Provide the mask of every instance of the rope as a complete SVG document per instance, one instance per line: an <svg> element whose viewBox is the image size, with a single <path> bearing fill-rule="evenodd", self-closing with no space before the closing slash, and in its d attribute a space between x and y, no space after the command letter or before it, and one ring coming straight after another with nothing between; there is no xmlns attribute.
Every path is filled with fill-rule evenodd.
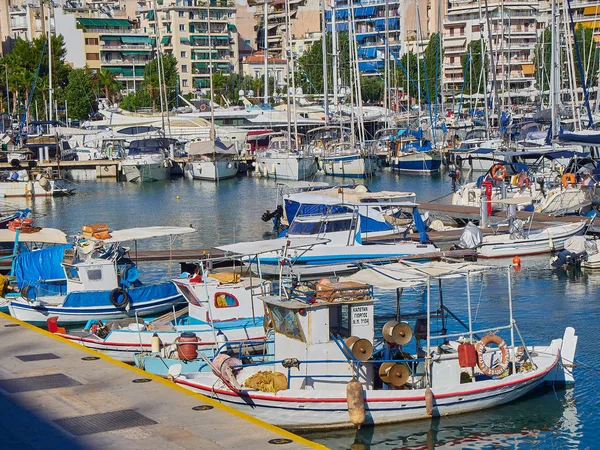
<svg viewBox="0 0 600 450"><path fill-rule="evenodd" d="M428 203L433 203L444 198L449 196L455 193L453 192L449 192L451 193L445 194L443 195L434 199L428 201Z"/></svg>

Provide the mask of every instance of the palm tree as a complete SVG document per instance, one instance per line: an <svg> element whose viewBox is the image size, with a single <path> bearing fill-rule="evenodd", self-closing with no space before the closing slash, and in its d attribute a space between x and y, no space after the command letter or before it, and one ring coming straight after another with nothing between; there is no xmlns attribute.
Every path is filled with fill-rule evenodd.
<svg viewBox="0 0 600 450"><path fill-rule="evenodd" d="M114 94L119 92L121 88L121 84L115 79L115 74L105 69L101 69L97 74L97 79L99 83L103 88L105 93L105 98L112 103L114 102Z"/></svg>

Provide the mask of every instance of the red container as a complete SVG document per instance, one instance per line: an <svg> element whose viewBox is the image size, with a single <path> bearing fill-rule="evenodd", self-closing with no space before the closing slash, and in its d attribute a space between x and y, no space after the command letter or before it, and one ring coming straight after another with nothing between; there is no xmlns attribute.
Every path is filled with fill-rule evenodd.
<svg viewBox="0 0 600 450"><path fill-rule="evenodd" d="M458 353L459 365L464 368L466 367L470 368L471 367L475 367L477 363L477 355L474 344L460 344L458 347Z"/></svg>
<svg viewBox="0 0 600 450"><path fill-rule="evenodd" d="M195 333L189 332L184 332L177 338L178 346L178 358L184 361L188 361L196 359L198 355L198 339Z"/></svg>

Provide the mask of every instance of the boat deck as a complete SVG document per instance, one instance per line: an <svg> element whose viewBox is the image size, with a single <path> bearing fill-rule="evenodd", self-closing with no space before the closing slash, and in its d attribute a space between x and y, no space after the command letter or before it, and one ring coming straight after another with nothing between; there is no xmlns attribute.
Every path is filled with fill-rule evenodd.
<svg viewBox="0 0 600 450"><path fill-rule="evenodd" d="M0 313L0 339L4 348L0 355L0 409L2 413L0 431L4 448L66 449L99 448L151 449L155 448L186 449L265 449L274 444L286 444L285 449L320 448L324 447L222 405L217 401L189 391L171 382L120 362Z"/></svg>

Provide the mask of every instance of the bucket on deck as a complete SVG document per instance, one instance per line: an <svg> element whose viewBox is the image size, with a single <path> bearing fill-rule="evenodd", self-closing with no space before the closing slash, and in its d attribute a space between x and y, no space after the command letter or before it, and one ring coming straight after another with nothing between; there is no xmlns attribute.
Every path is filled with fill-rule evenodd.
<svg viewBox="0 0 600 450"><path fill-rule="evenodd" d="M195 333L191 332L184 332L177 338L178 346L178 356L180 360L188 361L196 359L198 355L198 339Z"/></svg>

